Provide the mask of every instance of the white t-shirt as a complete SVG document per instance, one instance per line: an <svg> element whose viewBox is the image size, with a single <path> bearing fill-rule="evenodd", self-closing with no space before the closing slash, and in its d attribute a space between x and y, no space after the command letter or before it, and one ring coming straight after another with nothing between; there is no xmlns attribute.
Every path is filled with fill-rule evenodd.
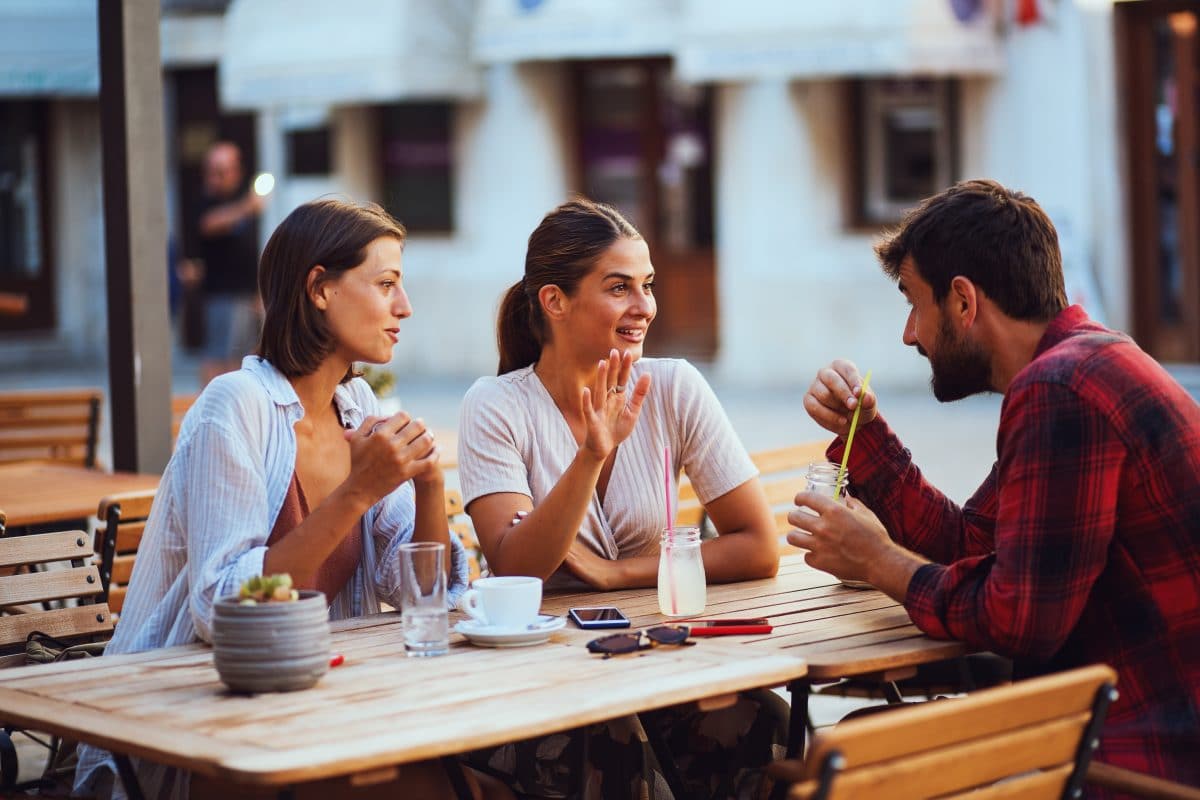
<svg viewBox="0 0 1200 800"><path fill-rule="evenodd" d="M695 368L685 360L644 358L634 363L629 388L646 372L652 376L652 385L632 434L619 446L603 503L594 492L578 537L598 554L613 560L656 552L666 516L664 484L664 446L670 446L673 468L670 485L672 508L677 507L679 469L686 471L701 502L706 504L755 477L758 473L709 385ZM479 378L464 398L459 425L459 476L465 504L492 493L519 493L530 497L535 506L549 494L576 455L578 446L566 421L531 366L496 377ZM547 589L582 585L562 567L547 583Z"/></svg>

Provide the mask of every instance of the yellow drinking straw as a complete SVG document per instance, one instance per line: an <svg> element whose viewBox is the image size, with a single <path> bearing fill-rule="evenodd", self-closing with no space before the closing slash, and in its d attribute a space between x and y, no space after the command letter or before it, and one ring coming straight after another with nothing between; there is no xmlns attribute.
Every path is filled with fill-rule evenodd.
<svg viewBox="0 0 1200 800"><path fill-rule="evenodd" d="M868 370L864 379L858 401L852 418L845 449L835 484L834 500L840 500L842 483L846 473L848 461L862 406L866 396L872 372Z"/></svg>

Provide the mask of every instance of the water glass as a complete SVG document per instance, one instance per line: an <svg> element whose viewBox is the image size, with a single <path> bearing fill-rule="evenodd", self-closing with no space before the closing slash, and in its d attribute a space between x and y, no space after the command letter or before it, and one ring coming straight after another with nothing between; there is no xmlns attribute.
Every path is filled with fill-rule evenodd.
<svg viewBox="0 0 1200 800"><path fill-rule="evenodd" d="M449 632L447 598L447 580L445 568L446 548L442 543L416 542L401 545L399 555L402 580L402 608L401 612L407 655L411 657L428 657L448 654L449 649Z"/></svg>
<svg viewBox="0 0 1200 800"><path fill-rule="evenodd" d="M658 577L658 595L660 611L665 615L673 617L684 617L702 613L706 604L706 577L700 549L700 530L696 527L664 528L661 541Z"/></svg>

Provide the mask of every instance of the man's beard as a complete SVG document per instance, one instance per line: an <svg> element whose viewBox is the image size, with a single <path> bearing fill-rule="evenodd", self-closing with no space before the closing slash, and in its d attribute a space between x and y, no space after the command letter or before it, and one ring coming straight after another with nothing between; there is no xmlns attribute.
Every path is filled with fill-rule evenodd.
<svg viewBox="0 0 1200 800"><path fill-rule="evenodd" d="M992 391L990 380L990 362L985 351L966 337L956 337L948 321L944 320L940 323L935 353L932 357L918 345L918 351L930 360L931 374L931 388L936 399L940 402L951 402L976 394Z"/></svg>

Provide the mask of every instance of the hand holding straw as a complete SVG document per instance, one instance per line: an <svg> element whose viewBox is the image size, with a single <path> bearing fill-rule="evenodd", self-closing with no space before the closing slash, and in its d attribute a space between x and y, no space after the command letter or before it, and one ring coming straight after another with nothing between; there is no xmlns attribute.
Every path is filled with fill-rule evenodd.
<svg viewBox="0 0 1200 800"><path fill-rule="evenodd" d="M671 531L673 527L671 480L672 476L672 464L669 444L664 449L664 491L666 514L665 531ZM673 560L672 556L673 534L668 534L665 556L667 563L667 570L670 598L671 615L677 615L678 609L676 583L673 573Z"/></svg>
<svg viewBox="0 0 1200 800"><path fill-rule="evenodd" d="M863 382L859 397L852 419L843 456L838 473L835 488L834 497L835 501L840 499L842 483L845 476L852 445L864 399L865 399L872 372L868 370Z"/></svg>

